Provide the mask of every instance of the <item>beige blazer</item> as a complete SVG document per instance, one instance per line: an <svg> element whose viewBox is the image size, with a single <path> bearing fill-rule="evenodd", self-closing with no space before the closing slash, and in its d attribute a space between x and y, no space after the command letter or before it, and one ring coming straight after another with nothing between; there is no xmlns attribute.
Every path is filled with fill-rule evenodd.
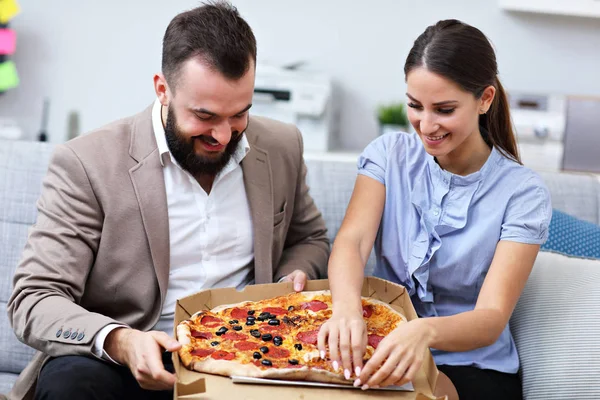
<svg viewBox="0 0 600 400"><path fill-rule="evenodd" d="M159 318L168 283L169 271L169 231L166 198L162 168L153 131L150 107L139 114L113 123L89 134L58 146L51 160L38 203L38 214L14 277L14 290L8 305L9 317L18 339L39 351L23 372L9 395L11 399L32 399L39 370L48 358L66 355L92 356L94 338L99 330L110 323L119 322L141 330L150 330ZM305 182L306 168L302 157L303 147L301 135L294 126L252 116L246 133L251 149L242 162L245 186L253 220L255 281L259 283L273 282L296 269L304 270L311 280L325 275L329 249L324 222L310 195Z"/></svg>

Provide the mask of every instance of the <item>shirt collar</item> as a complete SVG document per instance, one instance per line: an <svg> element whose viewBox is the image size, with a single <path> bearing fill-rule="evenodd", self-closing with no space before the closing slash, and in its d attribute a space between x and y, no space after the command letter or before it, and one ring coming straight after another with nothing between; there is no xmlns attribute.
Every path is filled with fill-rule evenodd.
<svg viewBox="0 0 600 400"><path fill-rule="evenodd" d="M154 103L152 111L152 123L155 137L159 154L159 158L162 166L165 167L164 159L164 155L168 154L171 161L175 164L177 164L169 150L167 143L162 117L162 105L158 99ZM237 164L241 163L241 162L250 150L250 146L245 134L244 133L231 159Z"/></svg>

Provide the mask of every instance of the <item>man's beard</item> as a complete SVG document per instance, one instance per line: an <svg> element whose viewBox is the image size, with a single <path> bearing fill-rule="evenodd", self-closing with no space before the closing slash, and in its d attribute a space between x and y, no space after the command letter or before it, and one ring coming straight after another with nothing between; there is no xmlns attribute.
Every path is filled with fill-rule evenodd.
<svg viewBox="0 0 600 400"><path fill-rule="evenodd" d="M232 136L225 149L217 158L197 155L194 149L194 141L201 140L197 137L187 137L181 133L181 129L178 127L175 115L170 106L168 109L165 130L166 139L169 150L179 165L193 176L205 174L208 175L215 175L225 167L235 152L243 134L236 131L232 132Z"/></svg>

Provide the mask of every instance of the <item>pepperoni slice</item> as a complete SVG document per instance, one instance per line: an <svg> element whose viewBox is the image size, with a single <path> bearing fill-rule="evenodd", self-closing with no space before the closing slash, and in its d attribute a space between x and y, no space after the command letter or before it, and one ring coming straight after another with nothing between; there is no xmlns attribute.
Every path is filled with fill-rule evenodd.
<svg viewBox="0 0 600 400"><path fill-rule="evenodd" d="M218 351L216 351L211 354L211 358L215 359L216 360L233 360L237 354L221 350Z"/></svg>
<svg viewBox="0 0 600 400"><path fill-rule="evenodd" d="M262 312L267 312L276 316L285 315L287 312L288 311L283 308L277 307L267 307L262 310Z"/></svg>
<svg viewBox="0 0 600 400"><path fill-rule="evenodd" d="M286 328L285 325L279 324L281 325L271 325L265 324L260 327L261 331L269 332L278 331L282 330L282 329Z"/></svg>
<svg viewBox="0 0 600 400"><path fill-rule="evenodd" d="M223 335L222 334L222 338L235 341L248 339L248 335L246 334L242 334L235 332L229 332Z"/></svg>
<svg viewBox="0 0 600 400"><path fill-rule="evenodd" d="M364 305L363 308L363 317L365 318L370 318L373 312L374 311L372 306L370 305Z"/></svg>
<svg viewBox="0 0 600 400"><path fill-rule="evenodd" d="M381 341L385 338L379 335L371 334L369 335L368 336L368 345L369 345L376 349Z"/></svg>
<svg viewBox="0 0 600 400"><path fill-rule="evenodd" d="M195 330L191 330L191 336L195 338L206 339L210 339L213 337L212 333L208 332L202 332Z"/></svg>
<svg viewBox="0 0 600 400"><path fill-rule="evenodd" d="M249 311L247 309L235 308L231 311L231 317L235 319L243 319L248 317L247 311Z"/></svg>
<svg viewBox="0 0 600 400"><path fill-rule="evenodd" d="M269 351L267 354L268 357L273 358L279 359L282 358L289 358L290 354L290 352L286 349L285 349L278 347L271 346L269 347Z"/></svg>
<svg viewBox="0 0 600 400"><path fill-rule="evenodd" d="M321 310L326 310L329 306L324 302L318 300L314 300L309 302L304 303L301 305L301 309L305 310L306 309L310 310L314 312L317 312Z"/></svg>
<svg viewBox="0 0 600 400"><path fill-rule="evenodd" d="M261 346L257 343L248 341L239 341L234 344L235 348L242 351L256 350Z"/></svg>
<svg viewBox="0 0 600 400"><path fill-rule="evenodd" d="M215 349L208 349L196 348L191 351L191 355L201 357L206 357L210 355L215 352Z"/></svg>
<svg viewBox="0 0 600 400"><path fill-rule="evenodd" d="M302 342L308 344L313 344L313 345L317 344L318 332L318 330L315 330L311 331L299 332L297 336L297 339Z"/></svg>
<svg viewBox="0 0 600 400"><path fill-rule="evenodd" d="M222 320L213 316L207 315L206 315L201 318L201 324L208 327L217 327L217 326L222 324Z"/></svg>

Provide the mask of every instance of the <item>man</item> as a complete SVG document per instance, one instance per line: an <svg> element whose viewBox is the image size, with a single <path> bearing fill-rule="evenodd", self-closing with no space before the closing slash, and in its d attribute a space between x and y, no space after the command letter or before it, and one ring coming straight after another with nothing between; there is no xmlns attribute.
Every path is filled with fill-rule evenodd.
<svg viewBox="0 0 600 400"><path fill-rule="evenodd" d="M14 279L14 291L9 303L9 315L18 338L39 351L12 390L10 398L78 399L111 398L171 398L175 376L165 369L162 353L179 350L179 344L172 337L175 299L209 287L235 286L284 280L293 282L294 290L302 290L306 279L324 276L329 250L324 222L307 191L301 135L295 127L263 118L249 117L254 87L256 48L254 34L235 8L225 3L212 3L175 16L168 26L163 43L162 73L153 77L157 101L142 113L114 123L58 147L52 159L38 205L39 212Z"/></svg>

